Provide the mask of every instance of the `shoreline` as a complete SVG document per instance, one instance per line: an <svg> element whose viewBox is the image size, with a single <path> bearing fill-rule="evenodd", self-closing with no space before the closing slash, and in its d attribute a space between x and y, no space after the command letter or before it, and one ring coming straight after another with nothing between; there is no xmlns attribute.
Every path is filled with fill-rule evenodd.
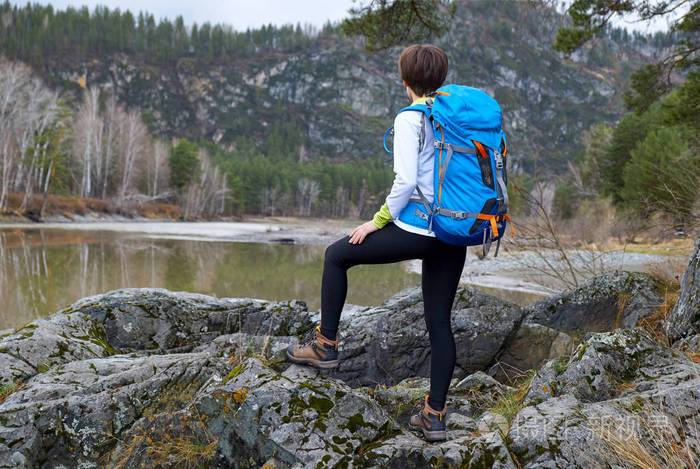
<svg viewBox="0 0 700 469"><path fill-rule="evenodd" d="M0 230L32 230L41 229L89 232L104 231L134 235L144 235L152 239L173 239L215 242L248 242L282 244L308 244L312 245L327 244L345 236L359 223L353 220L285 218L279 217L250 217L234 220L188 221L142 218L130 218L115 216L107 218L84 218L79 220L48 220L44 222L20 222L0 221Z"/></svg>
<svg viewBox="0 0 700 469"><path fill-rule="evenodd" d="M234 221L185 221L122 217L111 215L107 219L84 216L80 220L19 223L0 222L0 232L16 230L60 230L66 233L112 232L127 237L143 237L149 239L166 239L186 241L308 245L327 245L348 234L361 220L284 217L249 217ZM562 291L572 286L558 281L554 276L543 274L542 270L552 266L565 270L557 251L535 253L531 250L520 248L507 240L498 258L491 256L479 260L469 249L460 283L488 290L503 290L518 303L522 303L526 297L533 301ZM581 272L581 280L606 271L617 270L646 271L664 268L664 264L685 256L674 252L663 254L616 249L608 251L569 250L576 270ZM404 264L407 271L420 274L421 270L420 261L413 260ZM586 261L594 256L597 264L594 271L590 269Z"/></svg>

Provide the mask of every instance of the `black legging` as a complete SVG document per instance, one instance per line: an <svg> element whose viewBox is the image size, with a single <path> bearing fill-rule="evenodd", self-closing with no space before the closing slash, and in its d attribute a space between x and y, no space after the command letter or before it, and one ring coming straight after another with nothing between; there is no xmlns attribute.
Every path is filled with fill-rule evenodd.
<svg viewBox="0 0 700 469"><path fill-rule="evenodd" d="M347 236L330 245L326 251L322 281L321 318L321 333L328 338L335 338L347 291L347 269L355 265L392 263L412 259L422 259L422 288L424 303L425 320L431 343L431 369L429 403L433 409L442 411L455 365L456 350L451 328L451 310L465 259L466 248L453 246L442 242L435 238L409 232L389 223L383 228L368 235L361 244L350 244Z"/></svg>

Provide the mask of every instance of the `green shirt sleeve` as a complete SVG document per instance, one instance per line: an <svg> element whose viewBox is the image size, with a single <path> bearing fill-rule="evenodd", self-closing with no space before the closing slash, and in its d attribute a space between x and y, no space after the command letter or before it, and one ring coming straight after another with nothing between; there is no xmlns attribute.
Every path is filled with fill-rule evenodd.
<svg viewBox="0 0 700 469"><path fill-rule="evenodd" d="M380 209L380 210L376 212L372 220L374 225L379 229L383 228L386 224L393 220L388 209L386 202Z"/></svg>

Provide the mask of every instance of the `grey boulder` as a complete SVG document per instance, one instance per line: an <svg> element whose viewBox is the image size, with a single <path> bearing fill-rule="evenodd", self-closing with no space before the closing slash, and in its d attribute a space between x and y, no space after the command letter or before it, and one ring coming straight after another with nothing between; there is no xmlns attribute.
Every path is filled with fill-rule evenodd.
<svg viewBox="0 0 700 469"><path fill-rule="evenodd" d="M332 375L354 385L395 384L406 378L429 376L430 360L430 343L425 323L421 290L417 287L399 293L378 307L349 309L342 314L339 331L341 364ZM457 350L457 361L454 373L455 378L464 377L472 372L488 368L495 360L509 336L515 332L521 320L521 310L516 306L471 288L460 287L457 292L452 315L452 328Z"/></svg>
<svg viewBox="0 0 700 469"><path fill-rule="evenodd" d="M540 324L582 339L587 332L601 332L619 328L630 328L635 326L639 320L652 314L663 301L657 281L647 274L635 272L615 271L593 278L577 288L538 302L524 309L524 322Z"/></svg>
<svg viewBox="0 0 700 469"><path fill-rule="evenodd" d="M670 464L674 467L692 466L700 461L700 378L698 365L681 353L656 343L647 332L640 328L595 334L579 346L568 360L551 360L532 380L522 408L515 417L507 436L509 447L523 468L558 467L586 468L591 467L628 467L631 463L628 448L634 448L660 467ZM676 458L672 465L669 458Z"/></svg>

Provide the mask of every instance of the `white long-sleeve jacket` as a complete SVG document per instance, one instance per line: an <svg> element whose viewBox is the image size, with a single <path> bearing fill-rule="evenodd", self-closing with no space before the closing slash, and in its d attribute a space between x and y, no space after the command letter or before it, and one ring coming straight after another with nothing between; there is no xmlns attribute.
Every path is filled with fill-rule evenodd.
<svg viewBox="0 0 700 469"><path fill-rule="evenodd" d="M416 233L431 236L435 236L432 232L397 220L401 211L411 199L417 200L421 199L415 186L419 186L429 203L433 201L434 148L432 144L433 140L433 131L427 120L422 119L422 112L410 110L399 113L396 117L394 123L394 161L393 168L395 176L391 190L386 199L387 207L394 222L400 228ZM419 149L420 133L425 120L425 137L423 147ZM413 104L420 103L424 100L416 100Z"/></svg>

